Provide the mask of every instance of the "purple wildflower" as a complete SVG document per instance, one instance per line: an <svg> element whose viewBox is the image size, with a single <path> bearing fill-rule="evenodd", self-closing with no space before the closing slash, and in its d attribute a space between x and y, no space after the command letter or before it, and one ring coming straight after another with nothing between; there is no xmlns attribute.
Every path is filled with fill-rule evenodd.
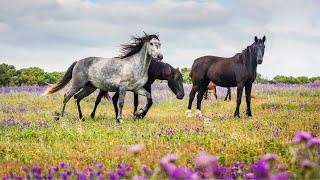
<svg viewBox="0 0 320 180"><path fill-rule="evenodd" d="M146 176L148 176L148 177L153 175L154 172L148 168L148 167L144 165L143 168L142 168Z"/></svg>
<svg viewBox="0 0 320 180"><path fill-rule="evenodd" d="M62 162L61 164L60 162L60 167L63 169L67 168L67 167L66 163Z"/></svg>
<svg viewBox="0 0 320 180"><path fill-rule="evenodd" d="M280 171L285 171L289 168L287 166L280 164L278 166L277 164L277 169Z"/></svg>
<svg viewBox="0 0 320 180"><path fill-rule="evenodd" d="M254 173L257 178L268 178L269 176L268 170L268 166L266 162L263 160L259 160L256 164L252 164L251 167L252 172Z"/></svg>
<svg viewBox="0 0 320 180"><path fill-rule="evenodd" d="M274 153L269 153L265 154L262 158L263 160L268 161L275 161L279 159L278 155Z"/></svg>
<svg viewBox="0 0 320 180"><path fill-rule="evenodd" d="M173 173L176 168L177 167L173 164L168 162L160 162L161 169L162 167L169 175L173 174Z"/></svg>
<svg viewBox="0 0 320 180"><path fill-rule="evenodd" d="M118 180L119 178L116 174L107 172L108 176L109 176L109 180Z"/></svg>
<svg viewBox="0 0 320 180"><path fill-rule="evenodd" d="M172 162L176 162L174 161L178 160L178 155L174 154L169 154L167 155L160 160L162 162L168 162L166 163Z"/></svg>
<svg viewBox="0 0 320 180"><path fill-rule="evenodd" d="M86 180L87 179L85 174L81 173L78 172L77 175L77 179L80 180Z"/></svg>
<svg viewBox="0 0 320 180"><path fill-rule="evenodd" d="M288 180L289 179L289 175L288 172L283 172L281 173L272 175L270 178L270 180Z"/></svg>
<svg viewBox="0 0 320 180"><path fill-rule="evenodd" d="M307 159L306 159L301 162L301 166L306 169L314 167L313 166L313 165L312 161L311 161Z"/></svg>
<svg viewBox="0 0 320 180"><path fill-rule="evenodd" d="M314 147L320 147L320 138L316 137L317 138L313 138L308 141L307 146L311 148Z"/></svg>
<svg viewBox="0 0 320 180"><path fill-rule="evenodd" d="M131 145L129 149L129 151L135 154L136 154L140 153L143 149L144 147L143 146L139 144L134 144L136 145Z"/></svg>
<svg viewBox="0 0 320 180"><path fill-rule="evenodd" d="M172 178L177 179L191 179L192 174L193 174L191 170L187 168L175 168L172 174L171 175Z"/></svg>
<svg viewBox="0 0 320 180"><path fill-rule="evenodd" d="M126 176L127 171L124 169L120 169L116 171L118 172L116 173L120 176L118 177L122 177Z"/></svg>
<svg viewBox="0 0 320 180"><path fill-rule="evenodd" d="M55 166L51 168L53 169L55 173L59 171L59 167L58 166Z"/></svg>
<svg viewBox="0 0 320 180"><path fill-rule="evenodd" d="M309 132L301 131L297 131L296 133L293 141L297 143L303 142L307 142L308 141L312 138L313 138L312 134Z"/></svg>
<svg viewBox="0 0 320 180"><path fill-rule="evenodd" d="M249 173L245 174L245 179L250 180L256 179L255 178L255 177L254 173Z"/></svg>
<svg viewBox="0 0 320 180"><path fill-rule="evenodd" d="M38 167L34 167L32 170L33 174L35 174L40 175L42 171L42 168Z"/></svg>
<svg viewBox="0 0 320 180"><path fill-rule="evenodd" d="M136 176L133 176L132 180L147 180L147 178L143 176L139 176L135 175Z"/></svg>
<svg viewBox="0 0 320 180"><path fill-rule="evenodd" d="M62 172L60 175L62 180L67 180L68 179L68 175L67 172Z"/></svg>
<svg viewBox="0 0 320 180"><path fill-rule="evenodd" d="M201 168L205 168L206 167L211 163L214 161L217 161L218 158L214 156L207 154L209 153L204 152L200 152L196 158L195 160L197 167Z"/></svg>

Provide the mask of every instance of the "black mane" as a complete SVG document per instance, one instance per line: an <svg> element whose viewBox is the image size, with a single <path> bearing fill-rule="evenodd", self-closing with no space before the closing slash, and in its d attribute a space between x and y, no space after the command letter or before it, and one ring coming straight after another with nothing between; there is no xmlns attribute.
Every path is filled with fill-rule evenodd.
<svg viewBox="0 0 320 180"><path fill-rule="evenodd" d="M144 36L140 37L136 36L132 36L131 41L131 42L121 45L120 55L115 58L118 58L123 59L127 57L131 56L139 52L143 46L144 43L149 41L154 38L158 40L159 40L158 36L154 34L149 35L145 33L144 32Z"/></svg>

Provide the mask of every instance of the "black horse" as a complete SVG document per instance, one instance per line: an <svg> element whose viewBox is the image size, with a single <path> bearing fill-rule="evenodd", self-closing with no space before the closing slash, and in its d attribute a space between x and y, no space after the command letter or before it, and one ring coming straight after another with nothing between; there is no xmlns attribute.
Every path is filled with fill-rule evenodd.
<svg viewBox="0 0 320 180"><path fill-rule="evenodd" d="M151 95L151 86L157 79L162 80L166 80L168 81L168 85L171 90L176 96L177 99L183 99L184 95L183 81L183 77L181 73L178 68L176 69L174 68L170 65L166 63L156 61L152 60L149 67L148 72L148 80L144 87ZM139 100L138 99L138 94L134 93L134 116L137 118L144 118L148 111L152 105L153 104L152 99L148 103L147 109L144 112L141 108L139 113L138 114L137 109ZM91 117L94 118L97 106L98 106L101 101L102 97L107 96L108 92L101 90L100 91L96 99L94 108L91 114ZM117 104L119 97L119 92L116 92L112 98L116 116L118 113L118 109Z"/></svg>
<svg viewBox="0 0 320 180"><path fill-rule="evenodd" d="M251 107L251 94L252 84L256 78L257 70L257 65L263 62L264 51L265 47L264 43L266 39L264 35L262 39L258 39L255 35L254 43L247 47L246 49L232 57L228 58L212 56L204 56L196 59L193 64L191 69L190 76L193 82L193 86L191 91L189 95L189 102L188 109L186 113L189 118L191 115L191 111L192 103L194 99L196 93L198 92L197 99L197 111L195 115L202 116L201 111L201 103L204 94L210 81L214 82L217 86L226 87L237 87L237 104L234 116L240 118L239 110L243 89L245 86L247 109L246 113L248 116L252 116Z"/></svg>

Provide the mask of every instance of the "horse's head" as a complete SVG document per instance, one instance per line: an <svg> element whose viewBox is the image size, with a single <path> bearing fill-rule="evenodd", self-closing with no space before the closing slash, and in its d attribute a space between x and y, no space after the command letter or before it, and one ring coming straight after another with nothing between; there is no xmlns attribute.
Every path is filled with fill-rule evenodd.
<svg viewBox="0 0 320 180"><path fill-rule="evenodd" d="M166 72L165 72L168 77L168 85L171 90L176 96L177 99L183 99L184 95L183 81L183 77L181 73L177 67L177 69L169 67L165 69Z"/></svg>
<svg viewBox="0 0 320 180"><path fill-rule="evenodd" d="M123 59L131 56L137 53L144 47L146 47L147 54L153 58L154 60L161 61L163 58L163 56L161 52L161 44L159 38L159 34L150 34L150 35L144 32L144 36L140 37L138 36L132 36L131 42L124 44L122 44L121 53L117 58Z"/></svg>
<svg viewBox="0 0 320 180"><path fill-rule="evenodd" d="M150 38L147 39L149 40L145 42L148 55L150 55L154 60L161 61L163 58L163 54L161 52L161 43L159 39L159 34L157 33L158 34L146 35L148 34L144 34Z"/></svg>
<svg viewBox="0 0 320 180"><path fill-rule="evenodd" d="M263 60L265 46L264 43L266 39L266 38L264 35L262 39L257 38L257 37L256 35L254 39L255 41L252 47L253 47L254 55L255 58L256 56L256 60L257 64L262 64Z"/></svg>

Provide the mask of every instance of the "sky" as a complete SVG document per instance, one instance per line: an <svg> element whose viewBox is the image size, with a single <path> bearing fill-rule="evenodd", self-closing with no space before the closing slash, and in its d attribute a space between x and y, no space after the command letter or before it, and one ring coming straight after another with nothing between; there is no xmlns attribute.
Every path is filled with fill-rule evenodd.
<svg viewBox="0 0 320 180"><path fill-rule="evenodd" d="M75 61L90 56L112 57L118 55L120 45L129 41L131 35L142 35L144 31L151 34L159 32L164 57L163 61L168 63L175 67L186 67L190 68L194 60L198 57L206 55L224 56L229 57L240 52L254 42L254 36L262 37L266 35L264 63L258 66L258 70L264 77L271 78L276 75L299 76L319 76L320 62L319 54L320 48L320 1L314 0L258 0L225 0L205 1L201 0L193 1L160 0L150 1L144 0L140 1L82 0L0 0L0 62L15 65L18 69L26 67L35 66L42 68L47 71L64 71Z"/></svg>

